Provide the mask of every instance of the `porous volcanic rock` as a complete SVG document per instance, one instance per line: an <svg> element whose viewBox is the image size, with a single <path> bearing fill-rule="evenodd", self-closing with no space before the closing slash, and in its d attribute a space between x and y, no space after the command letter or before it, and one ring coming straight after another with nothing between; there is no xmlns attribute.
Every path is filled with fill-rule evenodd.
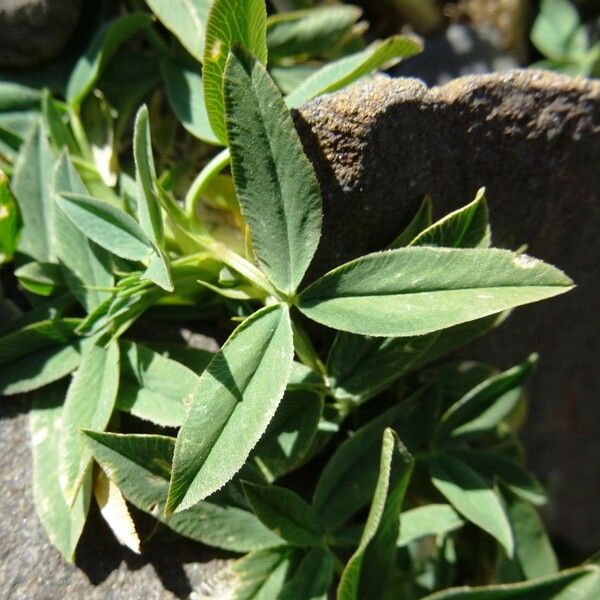
<svg viewBox="0 0 600 600"><path fill-rule="evenodd" d="M471 201L480 186L487 186L494 244L515 249L527 242L529 253L563 268L579 285L575 291L550 301L517 310L508 323L468 353L506 367L523 359L532 351L539 351L542 359L532 387L532 402L525 433L532 467L548 484L554 501L547 512L553 530L583 551L596 549L600 541L600 413L597 402L600 395L600 371L598 367L600 322L600 83L534 70L515 70L504 73L460 78L440 87L429 88L419 80L380 78L310 102L294 114L306 152L315 166L322 188L324 203L324 232L311 277L360 254L386 247L411 219L425 194L432 196L438 217Z"/></svg>

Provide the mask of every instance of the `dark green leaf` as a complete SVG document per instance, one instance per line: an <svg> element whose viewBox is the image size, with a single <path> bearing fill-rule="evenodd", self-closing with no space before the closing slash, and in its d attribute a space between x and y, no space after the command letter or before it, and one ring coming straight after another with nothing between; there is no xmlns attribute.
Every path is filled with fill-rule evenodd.
<svg viewBox="0 0 600 600"><path fill-rule="evenodd" d="M286 102L289 107L295 108L315 97L341 89L373 71L392 61L408 57L418 53L422 50L422 44L414 38L395 36L382 41L375 42L363 51L357 53L330 63L323 67L308 78L290 94L286 97Z"/></svg>
<svg viewBox="0 0 600 600"><path fill-rule="evenodd" d="M21 220L15 199L10 189L7 176L0 169L0 265L11 260L18 244L21 228Z"/></svg>
<svg viewBox="0 0 600 600"><path fill-rule="evenodd" d="M487 201L485 195L485 189L481 188L473 202L441 219L423 231L410 242L410 246L424 246L466 248L489 247L491 239L488 223L489 219Z"/></svg>
<svg viewBox="0 0 600 600"><path fill-rule="evenodd" d="M177 440L167 511L182 510L205 498L228 482L242 466L266 429L283 395L290 372L293 356L293 346L290 320L287 306L273 305L257 312L238 327L202 374Z"/></svg>
<svg viewBox="0 0 600 600"><path fill-rule="evenodd" d="M291 490L273 485L259 485L243 482L244 493L253 511L264 524L291 545L296 546L309 546L318 545L323 539L324 531L318 515L311 506Z"/></svg>
<svg viewBox="0 0 600 600"><path fill-rule="evenodd" d="M59 444L62 434L62 405L66 391L64 383L55 383L49 387L35 393L29 417L30 425L33 461L33 495L37 515L52 543L56 546L67 561L73 562L76 547L84 526L89 505L91 489L91 480L87 481L77 496L71 509L68 505L63 496L59 483Z"/></svg>
<svg viewBox="0 0 600 600"><path fill-rule="evenodd" d="M117 342L112 342L106 349L95 344L82 354L81 363L70 384L65 401L62 418L61 437L59 444L59 479L67 504L72 505L85 479L91 475L92 457L80 434L80 429L92 427L101 431L107 426L113 411L119 382L119 351Z"/></svg>
<svg viewBox="0 0 600 600"><path fill-rule="evenodd" d="M224 506L211 502L200 502L190 509L165 518L163 513L168 491L168 481L175 443L174 439L165 436L103 433L84 431L85 439L95 459L113 482L117 485L127 500L140 509L150 514L181 535L211 546L235 552L247 552L255 549L282 544L282 540L269 531L252 513L233 507Z"/></svg>
<svg viewBox="0 0 600 600"><path fill-rule="evenodd" d="M208 116L214 133L221 143L226 144L227 138L223 81L226 63L231 49L238 45L244 48L255 57L260 63L265 64L267 59L266 34L266 9L264 0L214 0L209 15L206 30L206 40L203 59L203 72L204 94Z"/></svg>
<svg viewBox="0 0 600 600"><path fill-rule="evenodd" d="M400 511L412 472L413 459L395 433L390 429L386 429L384 433L378 479L368 517L357 549L348 562L341 576L337 592L337 600L359 600L365 598L383 598L386 580L395 562L395 553L400 521ZM373 583L379 582L375 588Z"/></svg>
<svg viewBox="0 0 600 600"><path fill-rule="evenodd" d="M426 196L423 201L417 212L411 221L398 237L394 241L390 246L392 248L398 248L408 246L418 235L432 224L432 202L430 197Z"/></svg>
<svg viewBox="0 0 600 600"><path fill-rule="evenodd" d="M400 518L400 534L397 542L398 546L405 546L414 541L427 536L434 536L438 539L463 526L465 522L453 508L446 504L430 504L402 512Z"/></svg>
<svg viewBox="0 0 600 600"><path fill-rule="evenodd" d="M278 600L326 600L328 591L333 578L333 561L331 553L326 549L322 547L315 547L310 550L301 561L292 578L288 580L278 596Z"/></svg>
<svg viewBox="0 0 600 600"><path fill-rule="evenodd" d="M365 256L334 269L304 290L299 296L299 308L308 317L330 327L365 335L388 336L421 335L497 313L521 305L537 301L563 293L572 288L572 281L559 270L538 260L504 250L488 249L446 249L416 247L397 249Z"/></svg>
<svg viewBox="0 0 600 600"><path fill-rule="evenodd" d="M497 539L504 548L509 558L513 555L514 541L510 525L503 505L498 495L495 491L490 481L485 479L456 457L448 455L434 454L428 457L428 462L433 484L458 512Z"/></svg>
<svg viewBox="0 0 600 600"><path fill-rule="evenodd" d="M139 261L149 257L154 251L151 242L136 221L126 213L103 201L86 195L73 193L60 193L57 197L57 202L60 208L79 230L87 237L103 248L116 255L126 259Z"/></svg>
<svg viewBox="0 0 600 600"><path fill-rule="evenodd" d="M103 26L93 39L85 53L78 61L72 71L68 82L66 95L68 103L78 108L85 97L94 87L103 70L119 47L127 40L140 30L149 26L151 22L150 16L142 13L130 13L117 18Z"/></svg>
<svg viewBox="0 0 600 600"><path fill-rule="evenodd" d="M264 270L278 289L286 293L293 293L301 281L312 259L319 241L322 217L320 189L313 169L305 154L289 113L275 85L262 65L247 54L233 53L227 64L224 83L228 133L231 151L232 172L242 212L250 228L254 250Z"/></svg>

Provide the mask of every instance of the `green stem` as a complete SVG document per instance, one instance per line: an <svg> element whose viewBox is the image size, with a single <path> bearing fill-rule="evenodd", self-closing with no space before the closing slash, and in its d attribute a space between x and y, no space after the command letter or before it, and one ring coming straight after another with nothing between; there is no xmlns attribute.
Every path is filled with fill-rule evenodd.
<svg viewBox="0 0 600 600"><path fill-rule="evenodd" d="M84 158L93 165L95 165L93 155L82 123L77 109L72 106L69 110L69 117L73 134L81 151L83 159Z"/></svg>
<svg viewBox="0 0 600 600"><path fill-rule="evenodd" d="M201 198L208 184L229 164L230 158L230 152L227 147L214 157L200 172L192 184L185 199L185 208L187 216L192 219L195 215L197 205Z"/></svg>

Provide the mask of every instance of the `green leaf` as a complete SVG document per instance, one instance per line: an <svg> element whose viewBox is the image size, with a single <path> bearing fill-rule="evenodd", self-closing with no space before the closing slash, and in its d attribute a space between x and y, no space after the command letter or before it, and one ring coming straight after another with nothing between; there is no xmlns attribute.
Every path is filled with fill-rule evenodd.
<svg viewBox="0 0 600 600"><path fill-rule="evenodd" d="M285 488L272 485L258 485L247 482L242 482L244 493L253 511L261 521L265 525L292 546L311 546L320 544L324 535L324 530L318 515L310 505L294 492Z"/></svg>
<svg viewBox="0 0 600 600"><path fill-rule="evenodd" d="M481 475L489 479L494 479L501 482L516 496L534 505L544 505L547 501L546 492L536 478L521 465L505 455L481 449L469 450L456 449L452 452Z"/></svg>
<svg viewBox="0 0 600 600"><path fill-rule="evenodd" d="M282 544L282 540L271 532L250 512L239 508L223 506L212 502L200 502L192 508L164 518L164 511L168 490L168 481L175 444L174 438L156 435L118 434L84 431L84 438L95 459L113 482L117 485L127 500L141 510L150 514L181 535L211 546L234 552L246 552L260 548Z"/></svg>
<svg viewBox="0 0 600 600"><path fill-rule="evenodd" d="M69 123L69 116L67 110L58 102L53 98L50 91L47 89L43 91L42 100L42 110L46 127L51 141L56 150L60 150L67 148L70 153L77 155L81 154L80 149L70 128Z"/></svg>
<svg viewBox="0 0 600 600"><path fill-rule="evenodd" d="M444 537L453 531L463 526L465 522L460 516L450 505L444 504L430 504L402 512L400 518L400 534L397 543L399 547L405 546L416 540L420 539L427 536L434 536L439 539Z"/></svg>
<svg viewBox="0 0 600 600"><path fill-rule="evenodd" d="M547 535L543 524L536 510L527 502L510 495L507 499L507 512L515 540L515 553L517 561L526 579L530 580L558 573L558 562Z"/></svg>
<svg viewBox="0 0 600 600"><path fill-rule="evenodd" d="M395 553L400 521L400 511L412 472L414 460L392 429L386 429L384 433L378 479L368 517L357 549L348 562L341 576L337 592L337 600L358 600L364 598L382 598L387 577L395 561ZM379 582L377 588L372 587L374 582Z"/></svg>
<svg viewBox="0 0 600 600"><path fill-rule="evenodd" d="M414 247L371 254L352 261L331 271L300 293L299 308L308 317L329 327L366 335L391 336L421 335L564 293L572 288L572 281L559 270L536 259L504 250L488 249L445 249Z"/></svg>
<svg viewBox="0 0 600 600"><path fill-rule="evenodd" d="M201 376L184 422L178 435L166 513L185 509L205 498L228 482L242 466L266 429L283 395L290 373L293 356L293 343L288 307L274 304L255 313L237 328Z"/></svg>
<svg viewBox="0 0 600 600"><path fill-rule="evenodd" d="M121 340L121 377L116 407L119 410L129 412L139 418L167 427L179 427L184 420L186 405L190 400L198 381L198 376L186 367L176 361L162 356L143 346Z"/></svg>
<svg viewBox="0 0 600 600"><path fill-rule="evenodd" d="M150 264L144 275L149 279L167 291L173 291L174 287L168 260L162 249L164 245L164 235L162 217L159 203L155 168L153 159L148 110L144 104L139 110L136 116L134 131L134 154L136 169L137 199L137 213L141 229L151 241L155 252L150 258Z"/></svg>
<svg viewBox="0 0 600 600"><path fill-rule="evenodd" d="M269 483L292 470L299 465L308 452L317 432L323 406L323 401L317 394L300 390L295 392L288 389L264 435L252 453L253 460Z"/></svg>
<svg viewBox="0 0 600 600"><path fill-rule="evenodd" d="M49 296L53 294L58 290L65 287L65 283L60 265L53 263L47 263L31 262L20 267L15 271L15 275L23 287L31 293L43 296Z"/></svg>
<svg viewBox="0 0 600 600"><path fill-rule="evenodd" d="M350 84L391 61L409 57L418 53L422 50L422 44L415 39L403 36L394 36L387 39L375 42L364 50L326 65L309 77L286 98L286 102L289 107L296 108L302 104L318 96L336 91Z"/></svg>
<svg viewBox="0 0 600 600"><path fill-rule="evenodd" d="M19 247L19 251L33 259L42 262L54 262L55 254L52 241L53 235L53 206L50 194L50 187L54 158L46 137L41 127L37 125L34 129L22 148L16 163L12 183L12 188L18 203L23 223Z"/></svg>
<svg viewBox="0 0 600 600"><path fill-rule="evenodd" d="M238 45L247 50L262 64L266 64L267 57L266 36L266 9L264 0L214 0L209 14L206 31L206 40L203 59L203 72L204 94L209 121L216 136L222 144L227 144L227 138L223 81L226 64L231 49Z"/></svg>
<svg viewBox="0 0 600 600"><path fill-rule="evenodd" d="M18 208L14 197L10 189L7 176L0 170L0 265L11 260L17 248L21 229L21 220Z"/></svg>
<svg viewBox="0 0 600 600"><path fill-rule="evenodd" d="M407 373L414 371L487 332L495 323L498 317L492 316L422 336L398 338L377 338L361 336L342 332L338 333L330 350L327 367L330 386L336 398L358 404L364 403L386 389L395 381Z"/></svg>
<svg viewBox="0 0 600 600"><path fill-rule="evenodd" d="M164 26L176 36L179 41L196 60L202 62L204 49L205 27L212 0L146 0L146 3Z"/></svg>
<svg viewBox="0 0 600 600"><path fill-rule="evenodd" d="M70 384L64 404L59 453L60 486L68 504L72 505L85 478L91 474L92 455L81 437L80 430L92 427L101 431L107 426L114 408L119 380L119 351L117 342L113 342L106 348L96 345L90 347L82 356L81 363Z"/></svg>
<svg viewBox="0 0 600 600"><path fill-rule="evenodd" d="M207 114L204 97L203 82L199 67L193 69L181 65L171 60L166 59L161 62L161 70L165 84L165 88L170 105L177 118L188 132L202 141L207 143L220 145L220 143L213 132Z"/></svg>
<svg viewBox="0 0 600 600"><path fill-rule="evenodd" d="M485 189L481 188L478 192L474 201L441 219L420 233L409 245L414 246L428 246L441 247L464 248L489 247L490 243L489 218L487 202L485 195Z"/></svg>
<svg viewBox="0 0 600 600"><path fill-rule="evenodd" d="M254 551L235 563L231 570L239 577L234 596L236 600L269 600L277 598L283 587L291 567L291 561L293 554L293 550L285 546L271 548Z"/></svg>
<svg viewBox="0 0 600 600"><path fill-rule="evenodd" d="M328 530L334 529L367 504L371 498L377 482L377 469L380 458L380 441L385 429L389 427L395 429L404 440L409 450L416 449L428 434L436 417L437 404L439 400L436 388L432 387L418 393L386 411L359 429L350 437L340 444L322 471L315 488L313 499L313 505L321 517Z"/></svg>
<svg viewBox="0 0 600 600"><path fill-rule="evenodd" d="M110 255L92 241L88 240L57 206L54 212L56 231L61 233L55 236L56 253L62 269L64 279L76 298L86 309L90 313L110 297L110 290L114 284ZM63 151L55 166L52 188L54 201L58 201L56 195L58 191L82 194L86 193L85 187L69 158L67 153Z"/></svg>
<svg viewBox="0 0 600 600"><path fill-rule="evenodd" d="M531 39L533 43L540 52L551 59L558 60L566 58L569 54L570 45L580 26L580 18L576 7L568 0L542 0L540 11L531 31Z"/></svg>
<svg viewBox="0 0 600 600"><path fill-rule="evenodd" d="M307 10L282 13L268 17L267 23L267 43L270 61L301 55L319 56L330 52L341 39L352 27L361 15L361 9L355 6L339 5L334 5Z"/></svg>
<svg viewBox="0 0 600 600"><path fill-rule="evenodd" d="M432 201L430 197L426 196L412 220L402 232L394 241L390 246L390 248L398 248L408 246L418 235L432 224Z"/></svg>
<svg viewBox="0 0 600 600"><path fill-rule="evenodd" d="M91 481L87 481L78 494L71 509L66 503L59 484L59 444L62 434L62 405L65 393L65 384L55 383L47 388L35 393L29 417L33 460L33 471L32 476L34 501L37 515L53 545L57 547L68 563L74 561L76 547L84 526L89 505L91 490Z"/></svg>
<svg viewBox="0 0 600 600"><path fill-rule="evenodd" d="M74 193L58 193L56 200L59 207L79 230L88 238L113 254L126 259L139 261L149 257L154 251L152 244L147 236L135 220L123 211L101 200L86 195Z"/></svg>
<svg viewBox="0 0 600 600"><path fill-rule="evenodd" d="M504 548L509 557L513 556L514 544L512 532L505 510L499 497L490 482L482 477L463 462L454 456L438 454L429 455L427 460L433 484L452 505L463 516L497 539Z"/></svg>
<svg viewBox="0 0 600 600"><path fill-rule="evenodd" d="M263 269L278 289L286 293L293 293L302 280L316 250L320 236L322 217L320 189L313 168L305 155L290 115L273 81L260 63L245 53L232 53L226 68L224 84L228 134L230 143L232 172L241 209L251 231L253 248ZM248 152L249 147L261 150Z"/></svg>
<svg viewBox="0 0 600 600"><path fill-rule="evenodd" d="M457 402L450 407L442 417L434 437L435 444L442 445L448 441L487 431L493 428L513 410L522 394L521 387L531 375L537 361L537 355L531 355L524 363L488 379L471 390Z"/></svg>
<svg viewBox="0 0 600 600"><path fill-rule="evenodd" d="M583 600L591 600L596 597L600 589L600 570L595 564L566 570L559 573L532 581L511 584L493 585L482 587L468 587L452 588L426 596L423 600Z"/></svg>
<svg viewBox="0 0 600 600"><path fill-rule="evenodd" d="M292 578L288 580L278 596L278 600L326 600L329 588L333 579L333 571L334 567L331 553L326 549L322 547L314 547L305 555L295 572Z"/></svg>
<svg viewBox="0 0 600 600"><path fill-rule="evenodd" d="M68 103L77 108L88 93L92 91L102 72L112 57L121 45L139 31L151 25L151 19L149 15L142 13L131 13L117 18L103 26L94 37L84 55L80 57L72 71L67 86L66 96Z"/></svg>
<svg viewBox="0 0 600 600"><path fill-rule="evenodd" d="M80 322L77 318L63 320L47 320L30 325L0 338L0 395L9 395L26 392L42 387L63 377L78 367L80 360L80 348L75 329Z"/></svg>

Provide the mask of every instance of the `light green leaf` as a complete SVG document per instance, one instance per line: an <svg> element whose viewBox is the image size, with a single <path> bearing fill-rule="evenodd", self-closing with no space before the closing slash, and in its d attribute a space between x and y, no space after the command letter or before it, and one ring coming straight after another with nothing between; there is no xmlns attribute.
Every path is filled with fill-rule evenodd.
<svg viewBox="0 0 600 600"><path fill-rule="evenodd" d="M565 600L594 600L600 591L600 570L595 564L562 571L559 573L532 581L510 584L494 585L482 587L468 587L452 588L426 596L423 600Z"/></svg>
<svg viewBox="0 0 600 600"><path fill-rule="evenodd" d="M63 383L55 383L47 388L35 393L29 417L33 460L33 495L37 515L52 542L68 562L74 561L76 547L84 526L89 505L91 490L91 480L86 481L76 498L71 509L65 501L59 483L59 444L62 434L62 423L63 403L66 387Z"/></svg>
<svg viewBox="0 0 600 600"><path fill-rule="evenodd" d="M450 407L442 417L434 437L435 444L442 445L448 441L487 431L493 428L513 410L522 394L521 387L531 375L537 360L537 355L531 355L524 363L488 379L471 390L457 402Z"/></svg>
<svg viewBox="0 0 600 600"><path fill-rule="evenodd" d="M357 549L348 562L341 576L337 592L337 600L359 600L363 598L382 598L388 575L395 561L395 553L400 521L400 511L412 472L414 460L392 429L386 429L384 433L378 479L368 517ZM378 582L377 588L373 587L374 582Z"/></svg>
<svg viewBox="0 0 600 600"><path fill-rule="evenodd" d="M319 241L322 217L320 189L313 168L305 155L290 115L275 85L262 65L247 54L232 53L227 65L224 82L227 128L231 151L232 172L241 209L251 231L253 248L263 269L278 289L286 293L293 293L301 281L312 259ZM248 148L261 149L249 153Z"/></svg>
<svg viewBox="0 0 600 600"><path fill-rule="evenodd" d="M74 331L80 322L77 318L63 320L47 320L30 325L0 338L0 395L10 395L30 391L46 385L59 379L76 369L80 361L80 345Z"/></svg>
<svg viewBox="0 0 600 600"><path fill-rule="evenodd" d="M530 580L558 573L558 562L542 522L536 510L527 502L510 495L507 499L507 512L515 540L515 555L518 563L526 579Z"/></svg>
<svg viewBox="0 0 600 600"><path fill-rule="evenodd" d="M121 377L116 407L119 410L129 412L139 418L147 420L162 426L179 427L184 419L186 407L198 382L198 376L186 367L176 361L162 356L143 346L121 340Z"/></svg>
<svg viewBox="0 0 600 600"><path fill-rule="evenodd" d="M489 479L494 479L501 482L516 496L534 505L544 505L547 501L546 492L537 479L516 461L505 455L481 449L474 450L465 450L457 449L452 452L481 475Z"/></svg>
<svg viewBox="0 0 600 600"><path fill-rule="evenodd" d="M235 563L232 569L239 579L235 591L235 600L270 600L277 598L283 587L291 567L291 560L293 556L293 550L285 546L271 548L254 551Z"/></svg>
<svg viewBox="0 0 600 600"><path fill-rule="evenodd" d="M20 252L39 262L53 262L55 258L55 253L52 242L54 225L52 200L50 194L50 188L54 158L42 128L38 125L33 130L21 150L16 163L12 183L12 188L18 203L23 223L19 247Z"/></svg>
<svg viewBox="0 0 600 600"><path fill-rule="evenodd" d="M547 57L556 60L560 60L569 56L570 47L579 30L580 20L577 8L568 0L542 0L540 11L531 30L531 40L538 50Z"/></svg>
<svg viewBox="0 0 600 600"><path fill-rule="evenodd" d="M249 511L205 501L197 504L192 508L164 518L164 510L168 489L168 481L175 444L174 438L156 435L116 434L85 431L84 438L95 459L113 482L117 485L127 500L141 510L150 514L181 535L211 546L234 552L246 552L260 548L282 544L282 540L271 532Z"/></svg>
<svg viewBox="0 0 600 600"><path fill-rule="evenodd" d="M67 148L70 153L79 155L81 152L69 125L69 116L67 110L58 102L53 98L50 91L47 89L43 91L42 100L42 110L46 127L51 141L56 150L60 150Z"/></svg>
<svg viewBox="0 0 600 600"><path fill-rule="evenodd" d="M436 388L429 388L418 393L386 411L359 429L354 434L339 445L322 471L315 488L313 499L313 505L321 517L328 530L334 529L367 504L372 497L377 481L377 468L380 458L380 441L386 427L391 427L401 435L410 451L416 449L429 433L436 418L437 405L439 400Z"/></svg>
<svg viewBox="0 0 600 600"><path fill-rule="evenodd" d="M334 567L331 553L325 547L315 547L310 550L301 561L292 578L288 580L278 596L278 600L326 600L328 591L333 578L333 571Z"/></svg>
<svg viewBox="0 0 600 600"><path fill-rule="evenodd" d="M472 202L441 219L423 231L411 242L409 246L424 246L466 248L489 247L490 243L489 217L485 189L481 188Z"/></svg>
<svg viewBox="0 0 600 600"><path fill-rule="evenodd" d="M292 546L311 546L320 544L323 539L324 531L318 515L310 505L294 492L285 488L272 485L259 485L243 482L244 493L253 511L261 521L265 525Z"/></svg>
<svg viewBox="0 0 600 600"><path fill-rule="evenodd" d="M420 52L422 48L422 44L414 38L402 36L395 36L384 40L375 42L364 50L326 65L309 77L286 98L286 102L289 107L296 108L302 104L318 96L336 91L350 84L373 71L393 61L409 57Z"/></svg>
<svg viewBox="0 0 600 600"><path fill-rule="evenodd" d="M427 536L434 536L437 538L443 538L449 533L463 526L465 522L453 508L447 504L430 504L402 512L400 518L400 534L397 543L399 547L405 546L416 540L420 539Z"/></svg>
<svg viewBox="0 0 600 600"><path fill-rule="evenodd" d="M209 14L206 32L206 41L203 60L203 72L204 94L209 121L216 136L222 144L227 144L227 137L223 81L226 64L231 49L238 45L246 50L264 65L267 59L266 34L266 8L264 0L214 0Z"/></svg>
<svg viewBox="0 0 600 600"><path fill-rule="evenodd" d="M164 59L161 63L161 69L169 102L177 118L187 131L202 141L212 144L221 144L215 136L209 122L204 97L203 80L198 66L194 69L180 65L172 60Z"/></svg>
<svg viewBox="0 0 600 600"><path fill-rule="evenodd" d="M391 336L421 335L487 316L521 305L537 301L563 293L572 288L572 281L561 271L538 260L504 250L488 249L446 249L416 247L398 249L368 255L345 264L331 271L300 293L299 308L308 317L327 326L364 335Z"/></svg>
<svg viewBox="0 0 600 600"><path fill-rule="evenodd" d="M268 482L273 481L297 467L306 455L316 435L323 405L322 399L316 394L302 390L294 391L287 390L275 414L264 435L252 453L252 459Z"/></svg>
<svg viewBox="0 0 600 600"><path fill-rule="evenodd" d="M88 238L111 253L126 259L139 261L149 257L154 251L152 243L135 220L126 213L103 201L86 195L74 193L59 193L56 199L59 207L79 230Z"/></svg>
<svg viewBox="0 0 600 600"><path fill-rule="evenodd" d="M117 18L103 26L92 40L84 55L80 57L72 71L67 86L66 96L69 104L78 109L85 97L94 87L102 72L112 57L121 45L136 33L150 25L151 19L149 15L141 13L131 13Z"/></svg>
<svg viewBox="0 0 600 600"><path fill-rule="evenodd" d="M424 199L417 212L411 221L390 246L390 248L398 248L408 246L418 235L432 224L432 199L427 195Z"/></svg>
<svg viewBox="0 0 600 600"><path fill-rule="evenodd" d="M166 513L190 507L226 484L242 466L266 429L283 395L290 373L293 356L293 344L290 320L287 306L273 305L257 312L237 328L201 376L185 420L178 435Z"/></svg>
<svg viewBox="0 0 600 600"><path fill-rule="evenodd" d="M212 0L146 0L146 3L163 25L175 35L180 42L195 59L202 62L204 49L205 29L209 11Z"/></svg>
<svg viewBox="0 0 600 600"><path fill-rule="evenodd" d="M60 265L53 263L48 263L30 262L15 270L15 275L24 289L32 293L43 296L50 296L62 288L65 289L65 283Z"/></svg>
<svg viewBox="0 0 600 600"><path fill-rule="evenodd" d="M512 558L514 547L514 541L510 525L504 508L490 481L485 479L456 457L448 455L436 454L429 456L427 460L433 484L458 512L497 539L504 548L508 556Z"/></svg>
<svg viewBox="0 0 600 600"><path fill-rule="evenodd" d="M117 342L113 342L106 348L96 345L90 347L82 356L81 363L70 384L65 401L59 448L59 479L67 504L72 505L85 478L91 473L92 457L80 434L80 429L92 427L102 431L107 425L114 409L119 380L119 351Z"/></svg>
<svg viewBox="0 0 600 600"><path fill-rule="evenodd" d="M0 169L0 265L11 260L13 255L17 248L21 229L21 220L18 208L14 197L10 189L7 176Z"/></svg>
<svg viewBox="0 0 600 600"><path fill-rule="evenodd" d="M56 234L54 240L58 260L61 266L66 283L74 295L87 311L91 312L109 298L111 289L114 284L110 255L92 241L87 239L59 208L55 207L54 215L56 227ZM54 201L57 202L57 192L67 192L81 194L86 194L86 189L78 174L70 161L67 153L63 151L55 166L52 188Z"/></svg>
<svg viewBox="0 0 600 600"><path fill-rule="evenodd" d="M339 5L335 5L306 10L282 13L268 17L267 23L267 43L270 61L301 55L319 56L330 52L350 30L361 15L361 9L355 6Z"/></svg>

